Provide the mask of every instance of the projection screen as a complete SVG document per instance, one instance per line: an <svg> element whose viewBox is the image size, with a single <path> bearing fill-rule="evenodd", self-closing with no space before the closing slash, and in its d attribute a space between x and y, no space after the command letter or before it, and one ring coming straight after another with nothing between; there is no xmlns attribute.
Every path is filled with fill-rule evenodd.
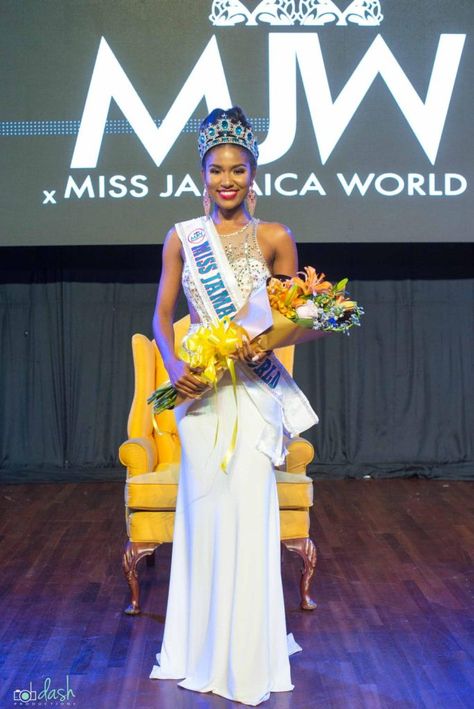
<svg viewBox="0 0 474 709"><path fill-rule="evenodd" d="M471 193L473 154L472 6L464 0L352 0L264 0L260 2L159 0L9 0L2 2L2 98L0 115L2 202L0 245L159 244L172 223L201 214L201 180L195 134L201 118L215 106L241 105L252 121L262 149L256 184L259 218L289 224L298 242L459 242L472 240L473 204Z"/></svg>

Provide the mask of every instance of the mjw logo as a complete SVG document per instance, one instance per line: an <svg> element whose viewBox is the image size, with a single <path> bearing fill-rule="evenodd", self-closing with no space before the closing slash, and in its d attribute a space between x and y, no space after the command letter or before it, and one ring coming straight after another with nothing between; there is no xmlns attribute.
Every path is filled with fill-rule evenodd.
<svg viewBox="0 0 474 709"><path fill-rule="evenodd" d="M316 143L322 164L327 162L376 78L381 77L429 161L435 164L453 92L465 41L466 34L441 34L431 69L427 68L427 90L424 100L419 96L393 53L381 35L376 36L337 97L333 97L318 33L275 32L268 35L268 87L269 129L266 138L260 145L260 165L272 163L285 155L292 148L297 128L297 76L299 72L309 111ZM187 122L204 99L209 111L218 106L233 105L217 40L214 35L207 44L161 123L158 127L105 38L101 39L70 168L95 168L98 161L111 101L115 101L157 167L162 164ZM265 82L265 73L256 71L255 79ZM163 72L170 58L164 57Z"/></svg>

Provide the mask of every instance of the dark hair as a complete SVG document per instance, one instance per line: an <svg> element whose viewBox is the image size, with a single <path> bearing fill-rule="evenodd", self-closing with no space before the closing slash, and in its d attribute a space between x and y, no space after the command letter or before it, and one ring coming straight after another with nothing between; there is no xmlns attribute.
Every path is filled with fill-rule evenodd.
<svg viewBox="0 0 474 709"><path fill-rule="evenodd" d="M226 116L233 121L241 123L247 130L253 130L249 121L242 109L238 106L234 106L228 109L216 108L207 115L201 122L199 130L204 130L209 125L214 123L225 115ZM242 145L241 148L246 151L249 157L249 161L251 168L255 170L257 166L257 163L255 157L249 149ZM202 159L202 165L204 168L207 155L210 151L208 150L204 155Z"/></svg>

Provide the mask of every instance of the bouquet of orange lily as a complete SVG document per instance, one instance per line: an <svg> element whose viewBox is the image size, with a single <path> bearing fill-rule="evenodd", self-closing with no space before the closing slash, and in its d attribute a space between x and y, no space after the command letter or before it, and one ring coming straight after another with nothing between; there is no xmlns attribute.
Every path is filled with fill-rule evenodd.
<svg viewBox="0 0 474 709"><path fill-rule="evenodd" d="M355 301L350 299L345 291L349 279L345 278L334 284L326 280L324 273L318 274L313 267L306 266L297 276L289 278L271 277L267 283L267 293L272 312L273 323L270 329L255 339L264 350L312 340L327 332L339 332L348 334L351 327L360 325L360 318L364 313L363 308Z"/></svg>
<svg viewBox="0 0 474 709"><path fill-rule="evenodd" d="M356 302L346 297L347 277L335 284L325 280L325 274L317 274L313 267L305 267L303 272L292 278L271 277L266 286L255 291L240 311L230 320L227 316L220 320L200 328L188 337L179 351L180 358L194 368L203 370L199 377L215 389L219 379L226 370L230 372L234 388L236 383L235 361L232 356L243 343L243 338L249 339L264 350L310 341L330 331L347 333L352 326L359 325L363 310ZM184 399L169 381L159 387L146 401L153 406L153 414L158 414L167 409L172 409Z"/></svg>

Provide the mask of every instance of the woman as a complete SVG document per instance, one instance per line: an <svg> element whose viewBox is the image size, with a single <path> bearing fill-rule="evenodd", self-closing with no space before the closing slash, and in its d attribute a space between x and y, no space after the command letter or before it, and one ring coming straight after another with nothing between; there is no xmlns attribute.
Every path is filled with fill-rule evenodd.
<svg viewBox="0 0 474 709"><path fill-rule="evenodd" d="M254 706L267 699L272 691L292 690L288 655L301 649L286 631L280 562L279 510L273 466L284 459L284 433L296 434L318 421L308 402L272 354L260 351L247 341L237 353L238 386L235 392L228 374L219 381L217 395L203 384L191 368L174 355L173 316L181 283L189 305L193 333L200 324L234 314L271 273L293 275L297 272L297 252L290 230L278 223L261 223L250 215L256 198L252 187L259 152L252 129L240 108L214 110L201 124L199 139L206 217L175 225L167 235L163 252L163 266L154 318L154 335L173 385L188 399L175 410L182 447L182 460L176 512L169 593L163 644L150 677L181 679L179 686L201 692L211 692ZM232 438L237 421L238 435Z"/></svg>

